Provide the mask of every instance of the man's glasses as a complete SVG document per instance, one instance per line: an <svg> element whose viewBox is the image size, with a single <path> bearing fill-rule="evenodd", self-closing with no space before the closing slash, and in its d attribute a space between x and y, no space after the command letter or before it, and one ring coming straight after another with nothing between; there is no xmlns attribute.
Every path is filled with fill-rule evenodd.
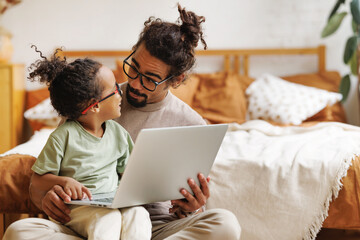
<svg viewBox="0 0 360 240"><path fill-rule="evenodd" d="M174 76L170 76L165 79L158 82L152 79L150 79L152 78L141 73L133 66L129 63L128 64L128 60L135 52L134 50L123 62L123 70L126 75L131 79L135 79L139 77L141 85L147 90L152 92L155 91L157 86L172 78Z"/></svg>
<svg viewBox="0 0 360 240"><path fill-rule="evenodd" d="M122 90L121 91L120 87L118 83L115 83L116 89L115 91L109 94L103 98L98 101L97 101L89 106L83 111L82 112L83 115L87 113L86 112L94 106L103 101L116 94L117 93L119 93L121 97L123 95Z"/></svg>

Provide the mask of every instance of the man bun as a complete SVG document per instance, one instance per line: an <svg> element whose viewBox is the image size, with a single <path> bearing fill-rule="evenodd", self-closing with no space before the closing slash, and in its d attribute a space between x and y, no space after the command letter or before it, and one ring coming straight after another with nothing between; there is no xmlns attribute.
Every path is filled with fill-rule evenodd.
<svg viewBox="0 0 360 240"><path fill-rule="evenodd" d="M188 42L189 45L191 45L192 49L196 48L200 39L204 46L205 51L207 49L207 45L203 37L203 34L201 24L205 21L205 17L201 16L197 16L194 12L190 11L187 11L178 4L178 10L180 14L179 18L182 22L180 29L183 35L182 37L184 41Z"/></svg>
<svg viewBox="0 0 360 240"><path fill-rule="evenodd" d="M195 12L187 11L178 4L178 9L180 16L176 23L167 22L155 17L150 17L144 24L144 28L139 37L138 42L134 45L133 50L137 50L142 43L148 52L154 57L159 59L171 67L168 76L178 76L189 71L195 65L195 50L200 40L204 45L204 49L206 49L207 45L203 37L202 27L202 23L205 22L205 17L196 15ZM172 81L178 81L174 78L166 82L170 85Z"/></svg>

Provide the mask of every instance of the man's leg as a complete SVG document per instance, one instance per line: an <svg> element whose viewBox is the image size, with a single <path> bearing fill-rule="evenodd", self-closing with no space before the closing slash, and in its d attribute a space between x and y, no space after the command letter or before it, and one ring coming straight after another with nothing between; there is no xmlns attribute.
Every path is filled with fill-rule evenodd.
<svg viewBox="0 0 360 240"><path fill-rule="evenodd" d="M169 240L182 239L215 240L221 239L232 240L240 240L241 229L238 221L235 215L231 212L227 210L223 209L211 209L193 216L192 216L155 226L153 226L153 232L152 239L155 240L165 239Z"/></svg>
<svg viewBox="0 0 360 240"><path fill-rule="evenodd" d="M79 236L71 230L62 224L58 224L46 219L36 218L25 218L27 219L22 219L11 224L7 229L2 240L49 240L47 239L56 240L82 240Z"/></svg>
<svg viewBox="0 0 360 240"><path fill-rule="evenodd" d="M130 240L150 240L152 233L152 226L149 214L147 210L143 207L137 207L124 208L120 210L122 215L122 224L121 239L125 240L129 239Z"/></svg>

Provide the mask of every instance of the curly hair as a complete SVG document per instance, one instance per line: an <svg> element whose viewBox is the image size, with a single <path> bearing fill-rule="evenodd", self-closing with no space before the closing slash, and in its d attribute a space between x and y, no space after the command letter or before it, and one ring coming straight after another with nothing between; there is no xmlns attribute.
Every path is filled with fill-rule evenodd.
<svg viewBox="0 0 360 240"><path fill-rule="evenodd" d="M102 65L98 62L88 58L81 59L77 59L70 63L67 62L66 58L62 58L57 54L62 49L57 49L49 60L42 55L41 51L37 50L36 46L32 45L39 54L42 59L40 59L30 65L29 70L30 71L28 79L32 81L38 81L42 83L46 83L49 89L51 102L56 111L63 116L74 120L80 117L83 110L91 103L101 98L102 90L103 90L97 79L97 73Z"/></svg>
<svg viewBox="0 0 360 240"><path fill-rule="evenodd" d="M185 73L193 67L195 63L195 48L197 47L199 40L203 43L205 49L208 47L204 39L201 25L206 19L202 16L198 16L193 12L187 11L178 4L178 9L180 16L176 23L165 22L158 18L151 17L144 23L145 27L139 37L138 42L134 45L133 50L135 50L143 43L151 55L163 61L171 67L168 75L178 76L183 73Z"/></svg>

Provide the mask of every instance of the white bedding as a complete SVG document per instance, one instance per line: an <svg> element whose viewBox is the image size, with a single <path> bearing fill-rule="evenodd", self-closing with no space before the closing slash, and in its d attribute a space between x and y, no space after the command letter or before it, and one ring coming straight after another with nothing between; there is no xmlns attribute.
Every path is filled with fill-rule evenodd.
<svg viewBox="0 0 360 240"><path fill-rule="evenodd" d="M2 154L0 154L0 157L3 156L11 154L21 154L30 155L36 157L38 157L48 138L51 133L56 128L42 128L41 130L37 131L35 131L33 136L26 142L17 146Z"/></svg>
<svg viewBox="0 0 360 240"><path fill-rule="evenodd" d="M230 126L211 172L210 188L211 196L207 203L207 208L225 208L235 212L242 228L242 240L282 240L314 239L327 215L330 199L337 195L341 186L340 179L345 175L353 157L360 154L360 128L354 126L338 123L320 123L312 127L277 127L263 121L256 120L240 125L235 124Z"/></svg>
<svg viewBox="0 0 360 240"><path fill-rule="evenodd" d="M225 208L234 212L238 219L242 228L242 240L281 240L314 239L327 215L330 199L338 194L341 186L340 179L345 175L353 157L360 154L360 128L346 124L336 123L320 123L312 127L276 127L264 121L254 120L241 125L231 124L220 149L210 175L211 196L206 208ZM53 129L44 129L35 133L30 141L7 152L3 155L15 153L27 154L37 157Z"/></svg>

